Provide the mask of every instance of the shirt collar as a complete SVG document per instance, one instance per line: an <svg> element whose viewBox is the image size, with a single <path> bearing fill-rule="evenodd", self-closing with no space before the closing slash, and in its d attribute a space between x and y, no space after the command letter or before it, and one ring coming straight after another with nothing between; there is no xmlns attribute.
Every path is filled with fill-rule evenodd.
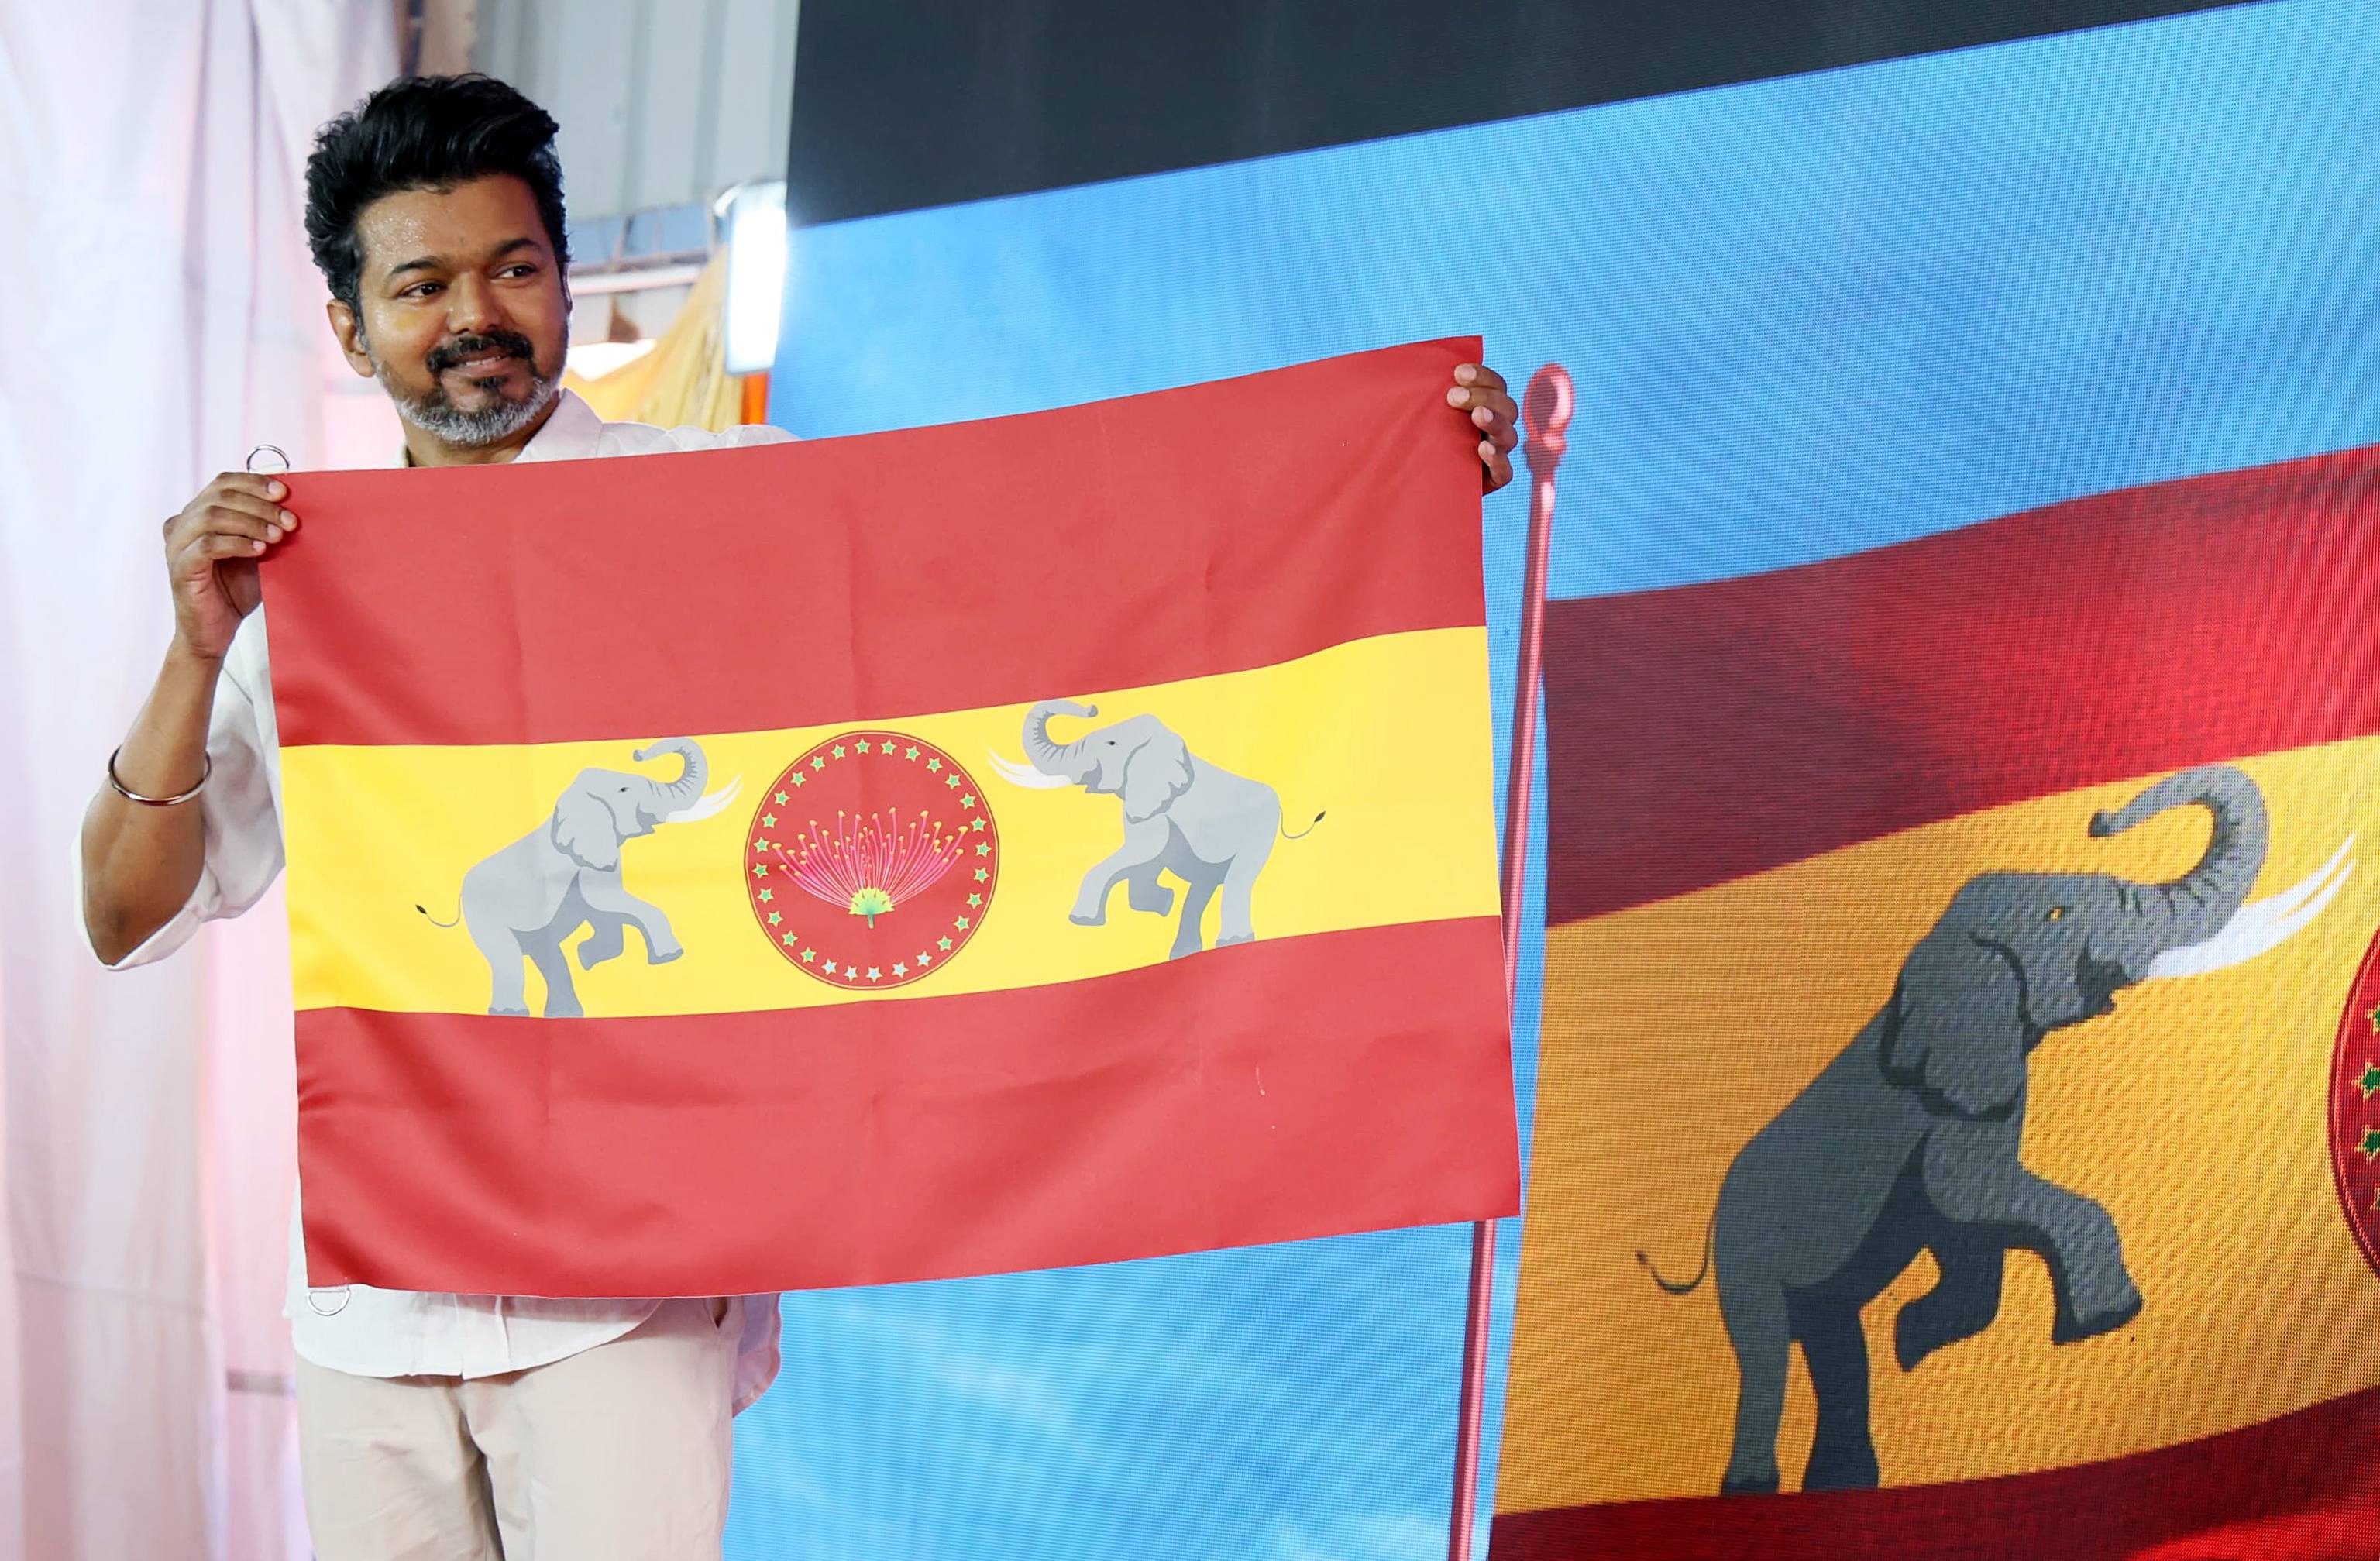
<svg viewBox="0 0 2380 1561"><path fill-rule="evenodd" d="M600 415L576 393L565 388L561 391L552 413L515 460L518 462L593 458L597 454L603 421Z"/></svg>
<svg viewBox="0 0 2380 1561"><path fill-rule="evenodd" d="M565 388L560 391L551 414L515 459L515 463L592 458L597 453L604 420L576 393ZM412 466L407 448L401 442L393 465L401 467Z"/></svg>

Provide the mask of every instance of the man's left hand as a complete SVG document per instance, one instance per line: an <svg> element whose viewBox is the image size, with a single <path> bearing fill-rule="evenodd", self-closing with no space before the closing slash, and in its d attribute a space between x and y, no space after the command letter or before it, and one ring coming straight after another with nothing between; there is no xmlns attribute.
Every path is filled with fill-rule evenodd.
<svg viewBox="0 0 2380 1561"><path fill-rule="evenodd" d="M1446 394L1449 405L1464 412L1480 437L1478 450L1483 467L1483 492L1493 492L1512 481L1513 471L1510 453L1519 442L1519 410L1500 374L1484 365L1462 364L1454 369L1454 384Z"/></svg>

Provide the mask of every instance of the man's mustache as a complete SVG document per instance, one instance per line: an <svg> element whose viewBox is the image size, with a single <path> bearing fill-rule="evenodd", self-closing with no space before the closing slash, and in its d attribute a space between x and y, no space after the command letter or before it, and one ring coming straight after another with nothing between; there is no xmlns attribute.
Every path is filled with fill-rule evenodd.
<svg viewBox="0 0 2380 1561"><path fill-rule="evenodd" d="M467 359L496 351L523 360L535 369L532 344L524 336L511 332L492 332L457 337L434 348L425 358L426 367L433 373L442 373L457 366Z"/></svg>

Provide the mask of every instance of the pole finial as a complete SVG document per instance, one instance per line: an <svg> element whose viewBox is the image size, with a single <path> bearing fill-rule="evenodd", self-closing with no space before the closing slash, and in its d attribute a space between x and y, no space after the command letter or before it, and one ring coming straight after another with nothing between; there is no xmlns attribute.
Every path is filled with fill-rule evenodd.
<svg viewBox="0 0 2380 1561"><path fill-rule="evenodd" d="M1573 412L1573 387L1572 378L1562 365L1548 363L1540 368L1528 382L1523 401L1523 415L1526 436L1523 449L1533 476L1550 478L1566 451L1566 430Z"/></svg>

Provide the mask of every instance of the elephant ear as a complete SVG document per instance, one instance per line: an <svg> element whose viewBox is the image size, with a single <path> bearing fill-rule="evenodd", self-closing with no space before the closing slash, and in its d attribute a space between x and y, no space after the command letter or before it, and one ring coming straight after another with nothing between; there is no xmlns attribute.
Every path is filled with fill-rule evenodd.
<svg viewBox="0 0 2380 1561"><path fill-rule="evenodd" d="M1919 1094L1930 1110L1973 1119L1998 1119L2012 1108L2023 1087L2026 1049L2021 984L2010 958L1960 933L1937 932L1918 944L1903 965L1882 1048L1880 1060L1888 1082Z"/></svg>
<svg viewBox="0 0 2380 1561"><path fill-rule="evenodd" d="M574 861L595 871L609 871L619 865L621 836L610 806L594 792L584 785L575 785L562 795L555 806L550 829L552 841Z"/></svg>
<svg viewBox="0 0 2380 1561"><path fill-rule="evenodd" d="M1124 817L1129 824L1144 821L1163 811L1191 783L1190 762L1184 741L1170 730L1159 725L1153 736L1134 750L1125 762L1120 791Z"/></svg>

